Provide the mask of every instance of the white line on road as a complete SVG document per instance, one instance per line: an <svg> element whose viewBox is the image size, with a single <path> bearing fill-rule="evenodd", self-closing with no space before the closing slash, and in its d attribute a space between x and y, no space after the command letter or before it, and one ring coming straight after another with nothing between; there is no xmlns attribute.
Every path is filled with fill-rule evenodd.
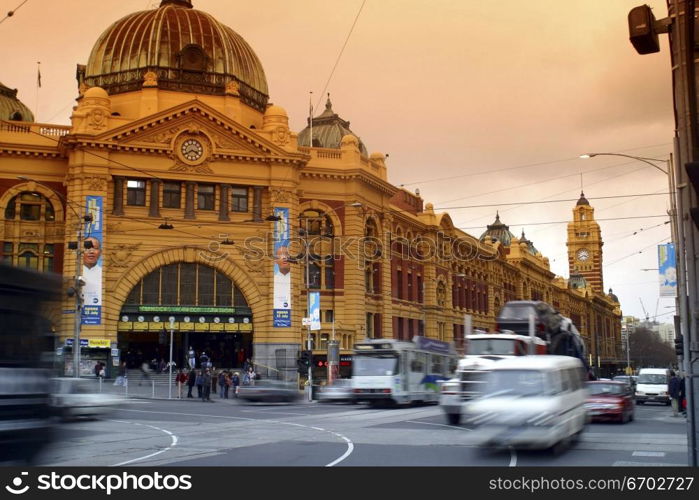
<svg viewBox="0 0 699 500"><path fill-rule="evenodd" d="M256 419L244 417L223 416L217 415L193 414L187 413L154 411L146 410L124 409L120 409L120 411L127 411L143 413L152 413L172 415L190 416L216 418L236 420L254 421L257 422L261 421L271 423L275 423L300 427L316 430L329 433L343 440L347 443L348 447L347 451L337 459L326 465L326 467L332 467L346 458L353 452L354 447L352 441L344 435L324 429L296 423L273 420L265 419ZM118 466L138 460L142 460L166 451L167 449L151 455L119 464L115 464ZM170 432L153 426L147 426L166 432ZM176 436L172 436L175 437L175 443L168 448L169 449L177 443ZM147 425L145 424L137 424L140 425Z"/></svg>
<svg viewBox="0 0 699 500"><path fill-rule="evenodd" d="M657 457L665 457L666 453L665 452L645 451L634 451L632 455L633 456Z"/></svg>
<svg viewBox="0 0 699 500"><path fill-rule="evenodd" d="M124 421L116 420L110 420L114 422L145 426L163 432L167 434L171 437L171 442L170 446L161 450L142 457L118 463L113 465L115 467L122 466L139 461L147 459L165 452L177 445L178 441L177 436L168 430L159 428L155 426L133 422Z"/></svg>
<svg viewBox="0 0 699 500"><path fill-rule="evenodd" d="M471 431L472 429L466 427L456 426L445 424L434 423L428 422L413 421L409 420L404 422L408 423L412 423L426 425L438 426L456 429Z"/></svg>

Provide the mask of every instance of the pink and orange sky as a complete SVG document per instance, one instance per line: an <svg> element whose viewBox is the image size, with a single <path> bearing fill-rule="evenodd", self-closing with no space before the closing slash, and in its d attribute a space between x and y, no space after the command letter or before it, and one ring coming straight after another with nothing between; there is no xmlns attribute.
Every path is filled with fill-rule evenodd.
<svg viewBox="0 0 699 500"><path fill-rule="evenodd" d="M525 234L551 262L552 271L567 278L566 225L575 201L527 205L532 201L578 199L581 181L598 219L664 215L669 207L667 196L646 196L667 191L667 178L645 163L617 157L578 159L582 152L614 152L665 159L671 154L674 125L668 38L661 34L661 53L639 56L628 41L627 13L631 8L647 2L659 19L668 15L665 0L365 0L193 0L195 8L209 12L243 36L254 49L265 68L272 102L287 109L293 130L305 128L310 90L321 111L325 102L324 88L358 12L363 9L328 87L335 111L348 121L370 151L388 153L389 181L412 190L419 188L422 198L440 208L519 202L523 204L448 209L456 225L478 237L493 220L497 209L514 234ZM86 62L94 42L110 24L125 15L159 5L155 0L30 0L0 26L0 82L19 91L19 97L36 113L38 121L67 124L76 93L75 66ZM668 217L600 221L604 239L605 285L619 296L624 314L645 317L642 307L661 322L671 322L673 299L658 297L657 273L643 268L658 268L656 244L670 240ZM0 18L20 4L21 0L0 0ZM41 60L42 88L36 93L36 62ZM599 200L595 197L647 194L643 196Z"/></svg>

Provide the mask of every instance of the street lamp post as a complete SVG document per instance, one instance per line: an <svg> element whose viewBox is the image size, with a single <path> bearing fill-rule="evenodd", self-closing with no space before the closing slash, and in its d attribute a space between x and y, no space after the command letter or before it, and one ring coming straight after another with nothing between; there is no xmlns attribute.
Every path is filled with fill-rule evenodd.
<svg viewBox="0 0 699 500"><path fill-rule="evenodd" d="M92 214L82 215L82 208L79 214L66 197L48 185L34 179L24 176L17 176L18 179L27 182L32 182L40 185L48 189L61 199L77 218L76 264L73 286L68 291L69 296L73 295L75 299L73 342L72 350L73 352L73 377L80 377L80 369L81 347L80 343L81 337L82 314L83 300L82 288L85 284L81 275L83 251L84 243L83 224L92 222ZM72 248L71 244L68 248Z"/></svg>

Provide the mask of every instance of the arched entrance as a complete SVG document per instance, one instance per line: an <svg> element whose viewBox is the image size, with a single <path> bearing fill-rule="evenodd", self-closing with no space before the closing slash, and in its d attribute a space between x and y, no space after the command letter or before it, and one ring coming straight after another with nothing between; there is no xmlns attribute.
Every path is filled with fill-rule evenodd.
<svg viewBox="0 0 699 500"><path fill-rule="evenodd" d="M129 368L138 367L144 361L158 364L169 361L170 325L173 324L173 359L179 368L187 365L187 352L190 346L195 350L198 367L201 353L205 352L216 368L242 367L246 359L253 357L253 330L252 311L243 293L229 277L219 270L202 263L176 262L159 267L145 275L130 291L121 309L118 324L118 346Z"/></svg>

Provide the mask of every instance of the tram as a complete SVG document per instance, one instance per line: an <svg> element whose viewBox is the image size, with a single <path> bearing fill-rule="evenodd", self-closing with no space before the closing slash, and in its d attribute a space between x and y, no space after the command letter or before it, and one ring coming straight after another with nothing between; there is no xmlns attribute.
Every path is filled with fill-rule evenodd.
<svg viewBox="0 0 699 500"><path fill-rule="evenodd" d="M417 335L411 342L392 339L372 339L355 345L352 366L352 383L353 399L358 402L367 402L375 407L382 404L403 405L415 403L438 403L440 394L439 389L440 382L453 377L458 361L458 355L453 344Z"/></svg>

